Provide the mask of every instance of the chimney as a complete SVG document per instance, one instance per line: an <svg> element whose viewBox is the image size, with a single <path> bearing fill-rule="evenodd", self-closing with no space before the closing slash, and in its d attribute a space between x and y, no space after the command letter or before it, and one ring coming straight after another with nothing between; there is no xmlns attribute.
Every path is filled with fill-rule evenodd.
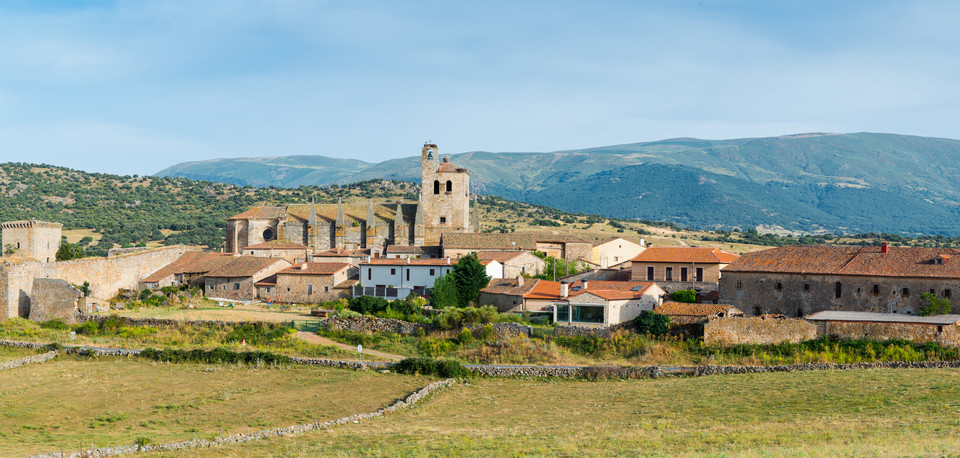
<svg viewBox="0 0 960 458"><path fill-rule="evenodd" d="M644 247L646 246L646 242L644 238L641 238L640 241L639 245L642 247Z"/></svg>
<svg viewBox="0 0 960 458"><path fill-rule="evenodd" d="M584 279L583 281L582 279L582 290L587 290L588 288L588 280Z"/></svg>
<svg viewBox="0 0 960 458"><path fill-rule="evenodd" d="M304 262L299 267L300 270L306 270L308 266L308 263Z"/></svg>
<svg viewBox="0 0 960 458"><path fill-rule="evenodd" d="M564 299L568 297L568 285L567 281L561 281L560 284L560 299Z"/></svg>
<svg viewBox="0 0 960 458"><path fill-rule="evenodd" d="M522 275L518 275L517 278L517 285L518 287L522 287L524 284L524 278Z"/></svg>
<svg viewBox="0 0 960 458"><path fill-rule="evenodd" d="M451 261L449 257L447 257L446 260L446 264L449 265L451 264Z"/></svg>
<svg viewBox="0 0 960 458"><path fill-rule="evenodd" d="M406 260L406 264L410 264L410 257L407 257Z"/></svg>
<svg viewBox="0 0 960 458"><path fill-rule="evenodd" d="M881 245L881 253L888 253L889 249L887 242L882 242Z"/></svg>

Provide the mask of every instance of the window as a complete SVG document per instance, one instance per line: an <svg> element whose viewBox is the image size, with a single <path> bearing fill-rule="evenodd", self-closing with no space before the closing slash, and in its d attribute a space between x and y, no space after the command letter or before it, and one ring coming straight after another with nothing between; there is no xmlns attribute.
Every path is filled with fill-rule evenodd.
<svg viewBox="0 0 960 458"><path fill-rule="evenodd" d="M935 289L930 289L929 292L931 295L935 295Z"/></svg>
<svg viewBox="0 0 960 458"><path fill-rule="evenodd" d="M696 272L695 281L700 282L704 281L703 280L703 268L696 268Z"/></svg>
<svg viewBox="0 0 960 458"><path fill-rule="evenodd" d="M440 182L437 180L435 180L434 185L434 194L440 194Z"/></svg>
<svg viewBox="0 0 960 458"><path fill-rule="evenodd" d="M435 276L435 269L430 269L429 271L429 275L431 276Z"/></svg>
<svg viewBox="0 0 960 458"><path fill-rule="evenodd" d="M841 298L842 294L842 286L840 282L836 282L835 285L835 297L837 298Z"/></svg>
<svg viewBox="0 0 960 458"><path fill-rule="evenodd" d="M909 288L903 288L902 291L902 296L905 297L909 297Z"/></svg>
<svg viewBox="0 0 960 458"><path fill-rule="evenodd" d="M879 293L879 286L878 284L874 284L873 287L873 293L874 295L878 295Z"/></svg>
<svg viewBox="0 0 960 458"><path fill-rule="evenodd" d="M445 224L446 222L446 217L441 216L440 219L440 224Z"/></svg>
<svg viewBox="0 0 960 458"><path fill-rule="evenodd" d="M943 292L943 297L946 298L950 298L951 296L951 290L949 289L945 289Z"/></svg>
<svg viewBox="0 0 960 458"><path fill-rule="evenodd" d="M396 270L395 268L391 268L390 273L390 275L396 275Z"/></svg>
<svg viewBox="0 0 960 458"><path fill-rule="evenodd" d="M665 270L665 281L672 281L673 279L673 268L671 267L666 267Z"/></svg>
<svg viewBox="0 0 960 458"><path fill-rule="evenodd" d="M755 316L759 316L763 313L762 312L760 308L760 307L755 307L754 310L754 314Z"/></svg>
<svg viewBox="0 0 960 458"><path fill-rule="evenodd" d="M368 280L371 280L372 278L372 269L367 268L369 269L367 270L368 274Z"/></svg>
<svg viewBox="0 0 960 458"><path fill-rule="evenodd" d="M738 281L736 284L736 288L738 289L742 289L742 281Z"/></svg>
<svg viewBox="0 0 960 458"><path fill-rule="evenodd" d="M308 284L307 287L307 294L310 295L313 293L313 288L312 284Z"/></svg>
<svg viewBox="0 0 960 458"><path fill-rule="evenodd" d="M410 270L409 267L406 271L406 281L410 281Z"/></svg>
<svg viewBox="0 0 960 458"><path fill-rule="evenodd" d="M685 267L681 267L680 270L680 281L687 281L688 277L688 269Z"/></svg>
<svg viewBox="0 0 960 458"><path fill-rule="evenodd" d="M654 280L654 276L655 268L652 266L648 266L647 269L647 279L648 281L652 281Z"/></svg>
<svg viewBox="0 0 960 458"><path fill-rule="evenodd" d="M240 283L234 283L234 288L232 289L236 290L239 290L240 288Z"/></svg>
<svg viewBox="0 0 960 458"><path fill-rule="evenodd" d="M271 292L271 287L266 287L266 292L269 293Z"/></svg>
<svg viewBox="0 0 960 458"><path fill-rule="evenodd" d="M274 231L270 228L267 228L267 229L263 231L262 236L264 241L269 241L273 239L275 234L274 235Z"/></svg>
<svg viewBox="0 0 960 458"><path fill-rule="evenodd" d="M324 292L329 292L329 286L324 286Z"/></svg>
<svg viewBox="0 0 960 458"><path fill-rule="evenodd" d="M804 283L804 291L809 291L810 289L810 287L809 283Z"/></svg>
<svg viewBox="0 0 960 458"><path fill-rule="evenodd" d="M446 183L446 192L452 192L452 181L448 180Z"/></svg>
<svg viewBox="0 0 960 458"><path fill-rule="evenodd" d="M796 313L796 317L801 318L799 317L803 317L803 313L802 308L798 308Z"/></svg>
<svg viewBox="0 0 960 458"><path fill-rule="evenodd" d="M781 281L777 281L775 285L775 289L779 291L780 290L782 290L782 283Z"/></svg>

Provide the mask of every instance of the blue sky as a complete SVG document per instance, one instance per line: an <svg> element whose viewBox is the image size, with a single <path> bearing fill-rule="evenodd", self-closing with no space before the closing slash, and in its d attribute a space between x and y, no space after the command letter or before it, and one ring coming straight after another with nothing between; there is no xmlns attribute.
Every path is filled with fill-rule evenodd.
<svg viewBox="0 0 960 458"><path fill-rule="evenodd" d="M680 137L735 138L810 132L884 132L956 138L960 113L960 2L852 1L487 1L479 2L235 0L211 1L0 1L0 161L44 162L98 172L150 174L177 162L222 157L315 154L375 161L418 154L423 140L434 140L444 152L485 151L552 151Z"/></svg>

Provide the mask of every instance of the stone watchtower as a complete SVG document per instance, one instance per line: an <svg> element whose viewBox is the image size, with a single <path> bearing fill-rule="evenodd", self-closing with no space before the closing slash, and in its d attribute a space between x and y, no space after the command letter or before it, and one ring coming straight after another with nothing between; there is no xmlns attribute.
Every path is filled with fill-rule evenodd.
<svg viewBox="0 0 960 458"><path fill-rule="evenodd" d="M455 166L445 157L440 160L437 145L427 142L422 149L422 195L421 202L424 232L424 245L431 246L439 245L441 232L472 232L470 212L470 173L464 168Z"/></svg>
<svg viewBox="0 0 960 458"><path fill-rule="evenodd" d="M62 223L48 222L33 220L7 222L2 224L2 240L3 256L9 256L28 257L36 259L42 262L54 262L60 245L62 229Z"/></svg>

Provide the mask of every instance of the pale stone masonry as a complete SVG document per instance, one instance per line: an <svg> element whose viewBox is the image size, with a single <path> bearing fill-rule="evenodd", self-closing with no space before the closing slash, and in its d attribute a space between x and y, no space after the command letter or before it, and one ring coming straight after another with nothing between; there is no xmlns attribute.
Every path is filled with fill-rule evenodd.
<svg viewBox="0 0 960 458"><path fill-rule="evenodd" d="M476 215L470 214L470 174L466 169L452 164L445 158L440 160L437 145L429 143L423 146L421 165L422 192L418 203L403 203L399 202L375 204L372 200L365 205L345 204L341 201L336 204L303 204L284 207L256 207L228 219L226 242L226 251L234 253L274 240L304 245L311 254L334 248L355 251L375 246L400 245L418 246L439 244L441 232L471 232L480 230Z"/></svg>
<svg viewBox="0 0 960 458"><path fill-rule="evenodd" d="M2 224L2 243L4 256L11 256L35 259L42 262L55 262L56 254L60 246L62 231L62 224L54 222L49 222L33 220L6 222Z"/></svg>

